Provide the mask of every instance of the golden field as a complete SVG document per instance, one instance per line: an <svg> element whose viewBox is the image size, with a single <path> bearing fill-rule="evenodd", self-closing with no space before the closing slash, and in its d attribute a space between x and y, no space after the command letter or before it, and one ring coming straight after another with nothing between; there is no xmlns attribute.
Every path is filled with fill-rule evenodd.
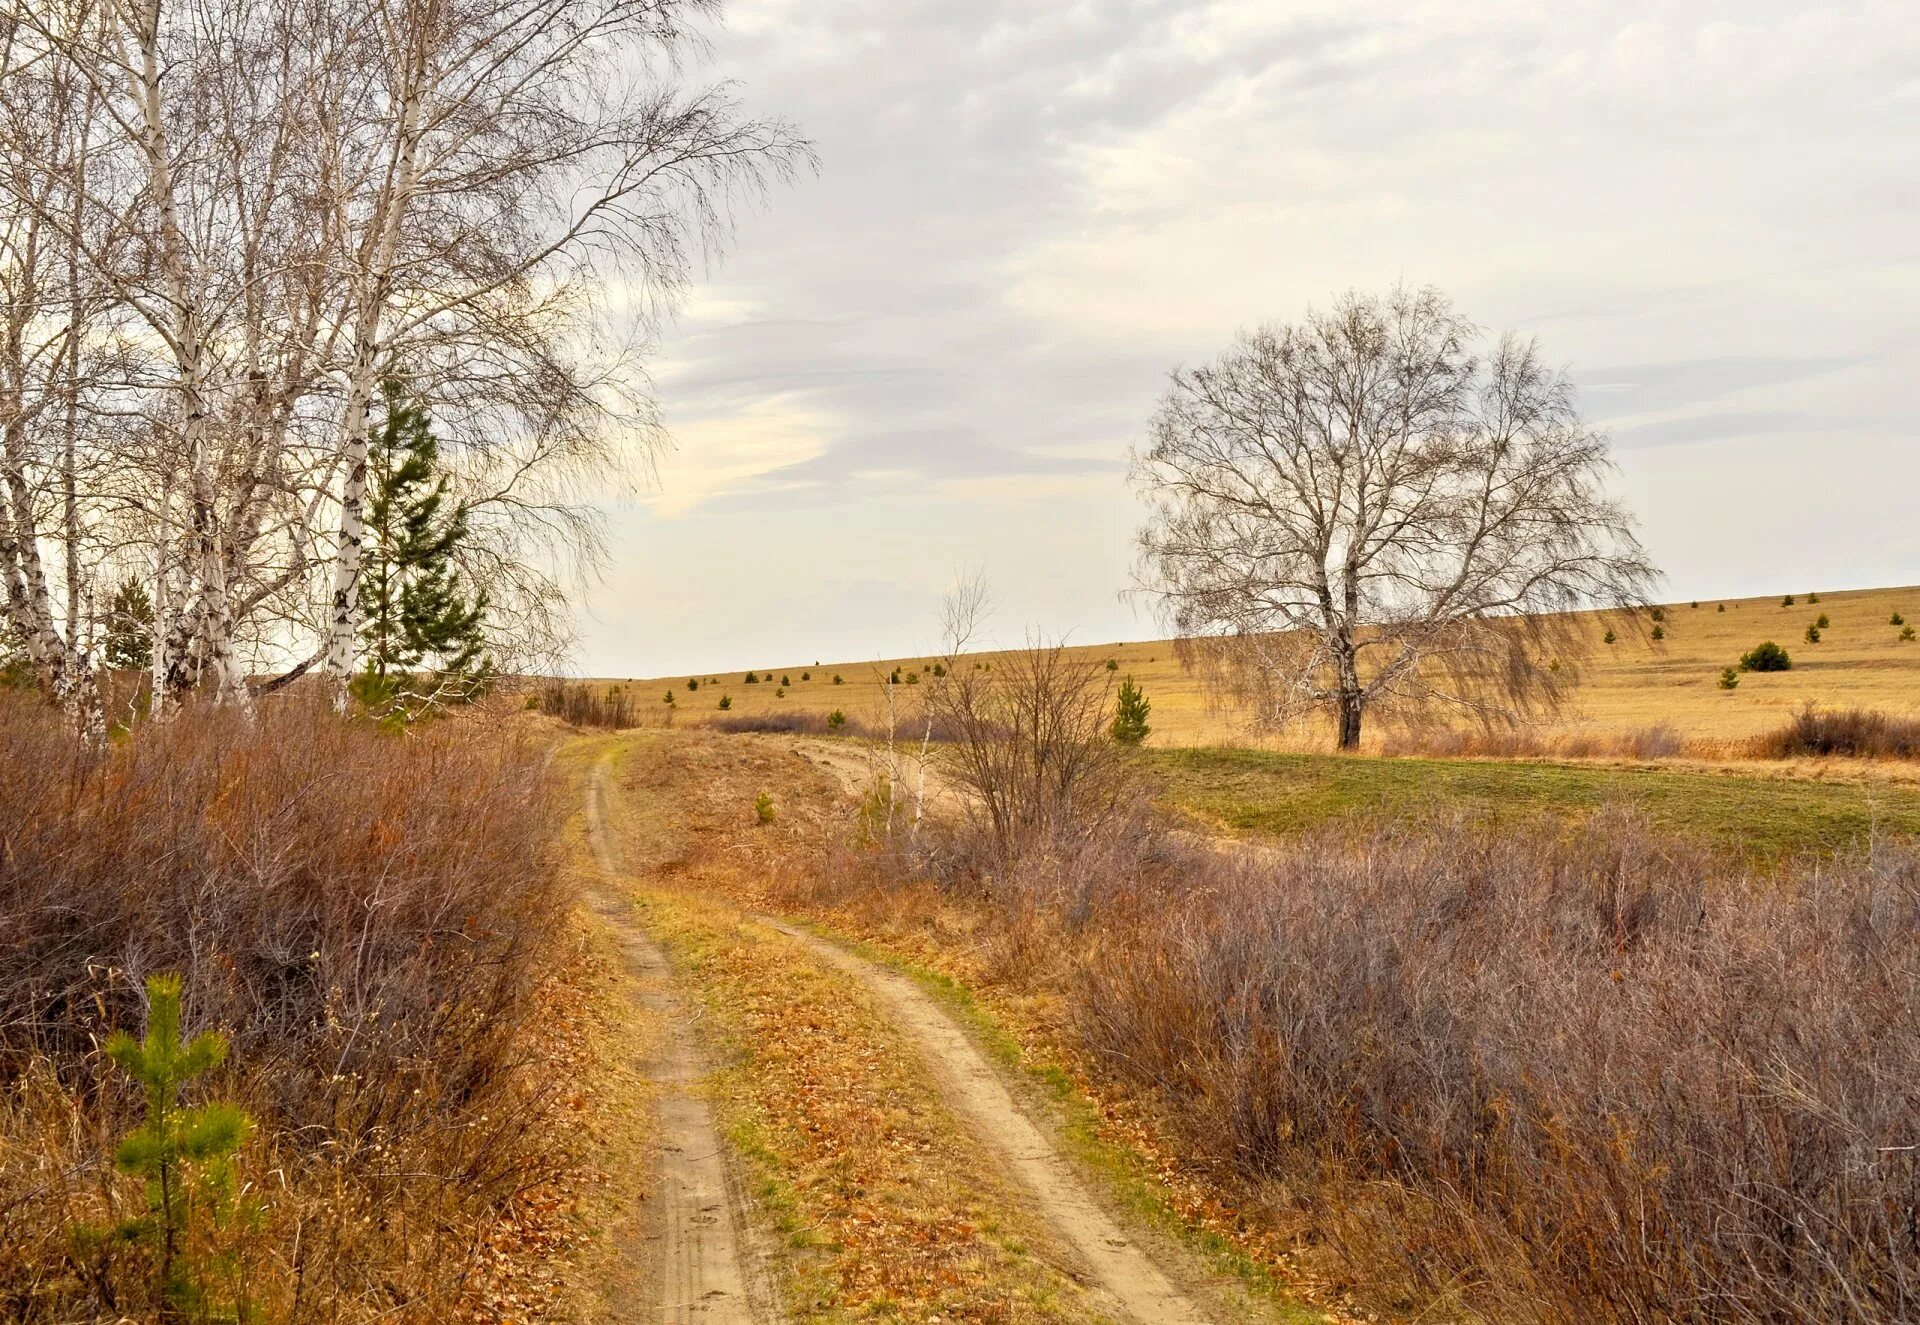
<svg viewBox="0 0 1920 1325"><path fill-rule="evenodd" d="M1920 641L1902 641L1890 620L1895 612L1920 625L1920 587L1843 591L1796 592L1791 608L1778 596L1665 604L1664 640L1652 640L1650 620L1635 629L1595 614L1582 623L1589 642L1586 680L1567 709L1532 732L1545 742L1590 738L1602 743L1662 725L1674 729L1695 753L1712 753L1778 726L1800 706L1863 707L1901 714L1920 713ZM933 659L922 656L869 661L781 661L748 685L745 669L701 677L698 691L687 690L688 676L605 680L636 693L642 713L668 713L664 694L674 692L674 722L718 717L720 698L731 698L731 715L842 712L871 728L885 725L885 680L895 667L927 679ZM1095 662L1117 661L1117 676L1133 675L1153 703L1151 745L1192 746L1253 741L1243 718L1213 705L1198 677L1182 669L1170 640L1077 645L1075 650ZM1787 647L1795 665L1786 673L1743 675L1735 691L1719 689L1720 672L1764 639ZM1324 733L1305 731L1269 744L1325 746ZM1823 614L1831 618L1819 644L1804 643L1805 630ZM1376 750L1394 734L1375 721L1365 743ZM968 654L964 665L988 665L996 653ZM916 697L910 687L899 693L903 716ZM1617 643L1603 643L1608 627L1616 627Z"/></svg>

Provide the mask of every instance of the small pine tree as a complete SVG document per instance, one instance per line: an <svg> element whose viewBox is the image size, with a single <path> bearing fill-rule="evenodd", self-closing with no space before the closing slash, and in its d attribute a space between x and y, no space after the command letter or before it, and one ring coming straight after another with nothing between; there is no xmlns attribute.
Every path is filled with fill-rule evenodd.
<svg viewBox="0 0 1920 1325"><path fill-rule="evenodd" d="M790 676L783 674L781 678L780 684L782 688L793 685Z"/></svg>
<svg viewBox="0 0 1920 1325"><path fill-rule="evenodd" d="M1903 615L1896 610L1890 617L1889 624L1896 627L1905 625L1906 621Z"/></svg>
<svg viewBox="0 0 1920 1325"><path fill-rule="evenodd" d="M1813 605L1817 604L1821 601L1818 593L1810 593L1807 598L1808 605Z"/></svg>
<svg viewBox="0 0 1920 1325"><path fill-rule="evenodd" d="M136 579L130 577L123 580L110 597L105 625L104 660L111 669L144 670L151 666L154 613L151 599L143 585Z"/></svg>
<svg viewBox="0 0 1920 1325"><path fill-rule="evenodd" d="M776 698L784 698L786 695L786 688L782 686L776 689Z"/></svg>
<svg viewBox="0 0 1920 1325"><path fill-rule="evenodd" d="M845 725L846 719L843 711L836 709L827 714L826 723L829 729L836 730Z"/></svg>
<svg viewBox="0 0 1920 1325"><path fill-rule="evenodd" d="M697 679L689 679L686 683L686 687L689 692L696 692L700 687L701 682Z"/></svg>
<svg viewBox="0 0 1920 1325"><path fill-rule="evenodd" d="M832 679L832 684L836 686L844 684L843 679L839 674L835 674Z"/></svg>
<svg viewBox="0 0 1920 1325"><path fill-rule="evenodd" d="M802 677L801 679L803 683L811 681L811 675L810 671L803 671Z"/></svg>
<svg viewBox="0 0 1920 1325"><path fill-rule="evenodd" d="M1617 641L1617 636L1614 630L1608 628L1603 637L1603 642L1608 645L1614 645Z"/></svg>
<svg viewBox="0 0 1920 1325"><path fill-rule="evenodd" d="M1913 641L1916 637L1916 631L1914 626L1910 625L1906 625L1902 630L1898 638L1902 641Z"/></svg>
<svg viewBox="0 0 1920 1325"><path fill-rule="evenodd" d="M1726 610L1726 605L1722 603L1717 606L1717 612L1724 614Z"/></svg>
<svg viewBox="0 0 1920 1325"><path fill-rule="evenodd" d="M1105 670L1111 673L1117 672L1119 668L1119 664L1116 659L1110 658L1105 661Z"/></svg>
<svg viewBox="0 0 1920 1325"><path fill-rule="evenodd" d="M906 676L905 684L909 686L919 685L920 676L918 672L908 672Z"/></svg>
<svg viewBox="0 0 1920 1325"><path fill-rule="evenodd" d="M731 697L722 695L718 703L718 708L723 711L730 710L732 703Z"/></svg>
<svg viewBox="0 0 1920 1325"><path fill-rule="evenodd" d="M669 689L665 694L664 703L670 706L674 705L676 701L673 690Z"/></svg>
<svg viewBox="0 0 1920 1325"><path fill-rule="evenodd" d="M754 804L754 809L757 822L762 825L772 825L775 821L776 813L773 801L769 794L764 791L758 795Z"/></svg>
<svg viewBox="0 0 1920 1325"><path fill-rule="evenodd" d="M1815 625L1822 630L1830 628L1831 624L1830 620L1827 614L1823 613L1816 620Z"/></svg>
<svg viewBox="0 0 1920 1325"><path fill-rule="evenodd" d="M759 679L756 673L750 671L744 678L744 684L750 685L757 684Z"/></svg>
<svg viewBox="0 0 1920 1325"><path fill-rule="evenodd" d="M1651 620L1657 623L1664 622L1667 617L1666 610L1662 607L1653 607L1650 612L1650 616Z"/></svg>
<svg viewBox="0 0 1920 1325"><path fill-rule="evenodd" d="M1790 608L1794 606L1796 601L1793 595L1789 595L1784 596L1781 606L1784 608Z"/></svg>
<svg viewBox="0 0 1920 1325"><path fill-rule="evenodd" d="M1723 691L1731 691L1737 689L1740 683L1740 674L1738 669L1734 667L1727 667L1722 671L1718 684Z"/></svg>
<svg viewBox="0 0 1920 1325"><path fill-rule="evenodd" d="M236 1234L255 1219L258 1210L235 1197L234 1160L254 1124L238 1107L215 1103L192 1109L180 1107L181 1088L223 1063L228 1045L220 1034L206 1031L183 1044L180 1031L182 982L177 975L155 974L145 982L149 1002L146 1035L138 1042L124 1031L113 1034L104 1046L108 1057L143 1086L147 1108L144 1122L120 1143L113 1162L122 1172L145 1180L147 1213L109 1228L76 1228L75 1241L81 1248L104 1248L116 1242L145 1245L153 1259L158 1299L166 1304L166 1318L210 1319L227 1298L238 1316L246 1310Z"/></svg>
<svg viewBox="0 0 1920 1325"><path fill-rule="evenodd" d="M392 704L393 681L425 666L442 678L441 692L470 699L483 688L493 669L485 651L484 627L488 601L484 590L467 595L457 568L458 553L470 535L465 506L448 506L449 476L442 466L428 410L393 377L382 382L383 422L369 437L364 566L359 587L366 669L363 697L376 704Z"/></svg>
<svg viewBox="0 0 1920 1325"><path fill-rule="evenodd" d="M895 668L891 673L889 679L889 684L896 686L902 684L902 674L899 668Z"/></svg>
<svg viewBox="0 0 1920 1325"><path fill-rule="evenodd" d="M1792 661L1786 649L1772 641L1766 641L1752 649L1739 660L1739 669L1744 672L1783 672L1792 669Z"/></svg>
<svg viewBox="0 0 1920 1325"><path fill-rule="evenodd" d="M1812 644L1821 643L1822 635L1820 627L1816 625L1808 625L1804 636L1805 642Z"/></svg>
<svg viewBox="0 0 1920 1325"><path fill-rule="evenodd" d="M1130 673L1121 683L1116 694L1116 709L1110 730L1113 739L1120 744L1134 746L1141 744L1151 731L1147 721L1152 706Z"/></svg>
<svg viewBox="0 0 1920 1325"><path fill-rule="evenodd" d="M1700 610L1701 604L1697 601L1693 601L1690 605L1692 610Z"/></svg>
<svg viewBox="0 0 1920 1325"><path fill-rule="evenodd" d="M936 678L944 678L947 674L947 669L944 664L937 662L932 665L932 675Z"/></svg>
<svg viewBox="0 0 1920 1325"><path fill-rule="evenodd" d="M1651 637L1654 641L1663 641L1666 637L1666 633L1663 626L1656 625L1652 628Z"/></svg>

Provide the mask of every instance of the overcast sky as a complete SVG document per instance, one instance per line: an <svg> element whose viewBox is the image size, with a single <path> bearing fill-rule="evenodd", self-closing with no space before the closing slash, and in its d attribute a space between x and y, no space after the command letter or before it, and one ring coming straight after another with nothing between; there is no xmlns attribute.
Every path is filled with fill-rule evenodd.
<svg viewBox="0 0 1920 1325"><path fill-rule="evenodd" d="M741 220L737 242L664 336L654 376L676 445L645 492L613 508L614 566L589 596L578 665L591 674L644 675L910 653L931 646L938 598L958 566L983 566L995 589L1002 642L1034 625L1087 642L1147 637L1152 623L1122 600L1139 509L1124 468L1172 368L1213 357L1245 326L1290 319L1348 289L1432 282L1484 327L1530 333L1580 384L1584 409L1614 436L1620 480L1676 599L1920 582L1920 10L1912 0L1849 4L1287 0L734 0L704 72L737 80L754 109L789 116L817 141L822 170Z"/></svg>

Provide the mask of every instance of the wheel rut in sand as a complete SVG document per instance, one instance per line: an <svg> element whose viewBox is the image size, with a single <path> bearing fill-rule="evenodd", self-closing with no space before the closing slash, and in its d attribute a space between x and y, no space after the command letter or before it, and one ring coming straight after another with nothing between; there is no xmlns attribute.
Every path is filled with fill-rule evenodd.
<svg viewBox="0 0 1920 1325"><path fill-rule="evenodd" d="M1036 1213L1080 1259L1088 1282L1109 1314L1138 1325L1208 1325L1209 1319L1090 1193L1070 1161L1017 1103L1003 1078L957 1022L907 976L860 957L829 940L775 917L758 918L860 981L878 997L888 1013L918 1049L937 1082L943 1100L969 1131L1000 1159L1031 1200Z"/></svg>
<svg viewBox="0 0 1920 1325"><path fill-rule="evenodd" d="M710 1106L700 1089L707 1069L688 1009L674 990L671 968L664 954L634 921L631 906L614 885L624 875L607 835L604 812L605 763L596 767L588 787L586 811L588 834L602 877L589 892L590 906L616 937L624 963L637 984L636 999L659 1025L656 1053L642 1067L657 1093L655 1112L659 1134L656 1207L645 1222L653 1301L644 1319L687 1325L777 1325L781 1318L766 1266L746 1218L746 1203L730 1166Z"/></svg>

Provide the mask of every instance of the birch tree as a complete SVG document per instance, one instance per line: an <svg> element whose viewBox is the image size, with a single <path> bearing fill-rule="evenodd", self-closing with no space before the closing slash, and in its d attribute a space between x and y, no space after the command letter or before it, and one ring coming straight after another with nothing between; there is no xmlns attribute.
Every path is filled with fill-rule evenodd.
<svg viewBox="0 0 1920 1325"><path fill-rule="evenodd" d="M1152 513L1141 532L1138 582L1182 642L1183 656L1272 727L1321 711L1332 715L1340 749L1357 748L1368 711L1509 725L1560 705L1579 674L1581 649L1567 614L1579 608L1628 609L1644 606L1657 577L1625 508L1605 491L1611 464L1606 436L1582 422L1570 383L1545 364L1535 344L1507 335L1482 354L1481 333L1433 289L1400 289L1383 298L1351 293L1328 311L1251 333L1209 366L1176 372L1131 472Z"/></svg>

